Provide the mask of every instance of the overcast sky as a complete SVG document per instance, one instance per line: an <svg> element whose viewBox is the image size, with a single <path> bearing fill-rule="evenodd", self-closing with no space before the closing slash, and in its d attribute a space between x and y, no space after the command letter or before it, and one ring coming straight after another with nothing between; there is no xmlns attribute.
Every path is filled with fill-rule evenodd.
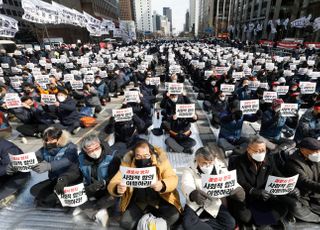
<svg viewBox="0 0 320 230"><path fill-rule="evenodd" d="M152 0L152 14L154 10L158 12L156 13L163 15L163 7L170 7L172 10L172 14L173 28L176 28L175 33L183 31L183 26L185 22L185 14L187 10L188 8L189 10L189 0Z"/></svg>

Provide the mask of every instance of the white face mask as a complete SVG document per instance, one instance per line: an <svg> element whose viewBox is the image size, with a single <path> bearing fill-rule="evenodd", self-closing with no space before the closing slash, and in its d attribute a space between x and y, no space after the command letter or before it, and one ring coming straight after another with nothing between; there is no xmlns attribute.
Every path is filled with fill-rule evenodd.
<svg viewBox="0 0 320 230"><path fill-rule="evenodd" d="M96 80L95 82L96 84L100 84L101 82L101 80Z"/></svg>
<svg viewBox="0 0 320 230"><path fill-rule="evenodd" d="M211 85L214 86L216 85L216 81L211 81Z"/></svg>
<svg viewBox="0 0 320 230"><path fill-rule="evenodd" d="M263 153L255 153L251 155L254 160L258 162L262 162L265 158L266 152L261 152Z"/></svg>
<svg viewBox="0 0 320 230"><path fill-rule="evenodd" d="M174 97L176 98L171 98L171 101L175 103L178 101L178 97Z"/></svg>
<svg viewBox="0 0 320 230"><path fill-rule="evenodd" d="M225 97L219 97L220 101L225 101Z"/></svg>
<svg viewBox="0 0 320 230"><path fill-rule="evenodd" d="M146 86L147 85L150 85L150 81L145 81Z"/></svg>
<svg viewBox="0 0 320 230"><path fill-rule="evenodd" d="M214 164L212 164L208 166L207 165L205 166L199 166L199 167L204 174L209 174L209 176L212 172L214 167Z"/></svg>
<svg viewBox="0 0 320 230"><path fill-rule="evenodd" d="M318 153L319 152L311 154L308 155L308 159L313 162L320 162L320 152Z"/></svg>
<svg viewBox="0 0 320 230"><path fill-rule="evenodd" d="M177 80L175 78L173 81L172 79L172 83L177 83Z"/></svg>
<svg viewBox="0 0 320 230"><path fill-rule="evenodd" d="M100 149L94 152L90 153L90 155L89 156L94 159L99 159L101 155L102 151L101 147Z"/></svg>
<svg viewBox="0 0 320 230"><path fill-rule="evenodd" d="M66 99L66 97L64 96L57 96L58 101L60 102L64 102Z"/></svg>

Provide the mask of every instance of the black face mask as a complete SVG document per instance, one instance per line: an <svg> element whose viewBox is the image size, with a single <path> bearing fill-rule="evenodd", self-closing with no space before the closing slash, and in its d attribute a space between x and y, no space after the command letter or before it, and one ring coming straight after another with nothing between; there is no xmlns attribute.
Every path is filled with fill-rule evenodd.
<svg viewBox="0 0 320 230"><path fill-rule="evenodd" d="M136 166L138 168L150 167L152 164L151 158L147 158L149 159L141 159L137 160L136 158L135 162Z"/></svg>
<svg viewBox="0 0 320 230"><path fill-rule="evenodd" d="M52 143L48 144L46 144L46 149L50 150L55 148L58 146L54 143L50 144Z"/></svg>

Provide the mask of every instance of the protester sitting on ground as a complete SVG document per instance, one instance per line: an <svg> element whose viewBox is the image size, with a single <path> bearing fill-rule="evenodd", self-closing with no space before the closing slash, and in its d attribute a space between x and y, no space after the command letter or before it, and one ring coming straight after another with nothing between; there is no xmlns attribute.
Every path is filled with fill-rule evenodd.
<svg viewBox="0 0 320 230"><path fill-rule="evenodd" d="M295 153L288 159L287 163L284 168L286 172L287 176L299 175L296 187L301 191L301 196L298 201L294 209L294 214L296 218L303 221L316 223L320 223L320 179L319 175L320 169L320 141L311 137L303 138L299 145L299 150Z"/></svg>
<svg viewBox="0 0 320 230"><path fill-rule="evenodd" d="M36 137L41 138L43 131L47 129L50 125L54 124L53 118L51 117L41 109L37 108L34 107L34 103L33 99L29 96L25 96L21 98L22 105L23 107L11 109L8 111L10 112L16 116L23 124L16 127L16 130L25 136Z"/></svg>
<svg viewBox="0 0 320 230"><path fill-rule="evenodd" d="M51 108L55 114L58 118L60 122L61 123L54 125L60 128L65 129L69 132L73 134L77 134L81 128L80 125L80 116L76 106L76 101L70 97L67 90L65 89L60 89L58 93L57 94L57 100L54 104L54 106L45 106L44 102L42 104L44 106L45 111L50 112Z"/></svg>
<svg viewBox="0 0 320 230"><path fill-rule="evenodd" d="M254 136L249 141L246 153L237 157L237 159L230 165L230 169L237 169L237 174L238 182L244 189L246 194L246 198L245 200L247 209L250 210L250 218L247 218L247 222L241 223L248 227L252 227L252 224L262 227L266 227L273 224L276 228L286 227L289 221L294 223L293 208L296 203L296 198L299 197L299 191L295 189L287 195L277 196L268 193L265 189L269 175L282 177L283 175L276 166L275 162L271 154L267 153L266 145L264 140L258 136Z"/></svg>
<svg viewBox="0 0 320 230"><path fill-rule="evenodd" d="M140 218L147 213L151 213L157 217L163 218L167 223L168 229L177 222L180 216L181 208L178 191L176 190L178 183L178 178L171 166L165 152L160 148L152 146L145 140L139 140L135 145L133 149L125 155L120 166L135 168L156 167L157 176L156 174L157 181L147 188L133 188L122 184L122 178L120 169L117 173L111 180L108 186L109 193L115 197L121 197L120 204L120 210L123 214L120 221L120 226L125 229L135 229Z"/></svg>
<svg viewBox="0 0 320 230"><path fill-rule="evenodd" d="M23 189L26 183L30 177L30 172L19 172L12 164L10 160L9 154L14 155L18 155L23 154L23 151L17 146L11 142L4 139L0 137L0 208L4 207L11 203L15 198L18 192Z"/></svg>
<svg viewBox="0 0 320 230"><path fill-rule="evenodd" d="M206 147L202 147L195 152L195 159L191 162L191 166L184 170L181 182L182 191L187 200L183 215L183 227L187 230L206 229L210 230L217 229L234 229L236 224L235 220L229 212L225 204L223 204L222 199L210 197L203 189L201 182L201 175L217 175L227 173L228 169L223 161L219 159L217 155ZM233 191L231 196L235 199L241 199L238 201L243 202L245 198L244 190L239 185L238 188Z"/></svg>
<svg viewBox="0 0 320 230"><path fill-rule="evenodd" d="M66 131L58 128L50 127L44 131L42 139L43 139L43 146L36 153L39 162L32 170L40 174L48 172L49 179L47 179L35 185L30 189L30 193L35 197L36 205L42 207L53 207L60 206L58 198L54 192L55 187L60 178L64 176L69 176L64 174L68 172L69 167L78 167L78 157L77 146L70 141L70 134ZM69 183L67 186L71 185L77 181L81 180L81 176L73 181L69 181Z"/></svg>
<svg viewBox="0 0 320 230"><path fill-rule="evenodd" d="M108 85L107 85L105 80L100 77L102 76L96 75L95 78L95 80L93 84L93 87L97 90L99 98L101 102L101 105L106 105L107 102L110 102L109 89Z"/></svg>

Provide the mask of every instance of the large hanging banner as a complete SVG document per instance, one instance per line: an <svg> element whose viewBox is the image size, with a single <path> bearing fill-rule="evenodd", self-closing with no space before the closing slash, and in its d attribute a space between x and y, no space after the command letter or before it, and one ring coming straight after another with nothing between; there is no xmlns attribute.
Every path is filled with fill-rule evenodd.
<svg viewBox="0 0 320 230"><path fill-rule="evenodd" d="M124 41L129 41L136 40L136 34L135 25L134 21L120 21L120 24L119 29L121 33L121 36Z"/></svg>
<svg viewBox="0 0 320 230"><path fill-rule="evenodd" d="M45 24L58 24L59 22L59 12L50 4L46 2L38 0L22 0L21 3L24 10L24 13L22 17L25 20L36 23Z"/></svg>
<svg viewBox="0 0 320 230"><path fill-rule="evenodd" d="M59 15L58 22L60 24L69 24L77 26L81 26L78 22L77 18L77 14L74 11L74 10L67 7L63 5L57 3L53 1L52 2L52 7L57 11Z"/></svg>
<svg viewBox="0 0 320 230"><path fill-rule="evenodd" d="M89 32L91 36L101 36L101 21L97 19L89 14L85 12L83 12L83 14L85 17L87 21L86 27Z"/></svg>
<svg viewBox="0 0 320 230"><path fill-rule="evenodd" d="M15 36L16 32L18 32L19 28L18 27L18 21L10 17L4 15L0 15L0 37L6 37L11 38Z"/></svg>

